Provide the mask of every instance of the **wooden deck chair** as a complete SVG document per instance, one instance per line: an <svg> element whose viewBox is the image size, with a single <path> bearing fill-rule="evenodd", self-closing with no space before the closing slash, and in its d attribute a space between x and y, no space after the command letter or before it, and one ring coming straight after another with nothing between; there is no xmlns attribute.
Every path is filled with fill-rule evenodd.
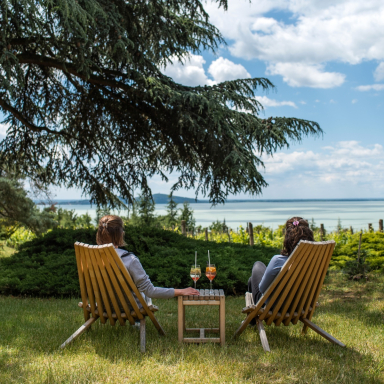
<svg viewBox="0 0 384 384"><path fill-rule="evenodd" d="M283 323L287 327L290 323L295 324L300 320L304 325L302 331L304 335L309 327L328 340L343 347L345 345L313 323L311 321L329 264L335 245L334 241L315 242L305 241L300 241L261 299L254 305L252 293L246 292L246 306L242 312L248 315L235 333L235 337L239 336L245 329L252 319L256 318L256 322L264 350L269 352L270 348L262 322L265 321L268 326L274 322L277 327Z"/></svg>
<svg viewBox="0 0 384 384"><path fill-rule="evenodd" d="M84 332L98 319L104 324L109 320L110 324L114 326L117 320L121 325L125 325L127 319L131 325L135 325L135 319L140 320L140 351L144 353L146 340L145 325L145 317L149 316L161 336L166 334L154 315L158 308L145 300L138 290L125 266L115 250L114 246L110 244L98 246L94 246L76 242L75 247L76 257L82 301L79 305L83 310L85 322L78 330L60 346L63 348ZM142 308L139 307L132 293L133 292L141 303Z"/></svg>

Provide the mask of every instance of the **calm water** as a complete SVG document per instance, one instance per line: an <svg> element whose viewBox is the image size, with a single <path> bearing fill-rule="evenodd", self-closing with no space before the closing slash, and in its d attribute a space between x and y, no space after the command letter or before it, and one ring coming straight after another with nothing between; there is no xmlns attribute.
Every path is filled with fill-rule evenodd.
<svg viewBox="0 0 384 384"><path fill-rule="evenodd" d="M331 230L335 229L340 218L343 227L352 226L355 230L368 228L368 223L372 223L374 229L378 229L378 223L379 219L384 219L384 201L291 201L287 202L275 201L270 202L257 201L253 202L229 203L224 205L211 208L211 205L207 203L191 204L193 210L197 225L207 226L217 220L221 221L225 218L227 226L235 230L241 225L245 226L247 222L252 222L254 226L260 224L275 228L279 225L284 224L287 219L293 216L300 216L309 220L314 219L317 225L323 223L326 229ZM61 207L65 209L73 209L79 215L84 214L88 212L92 218L96 218L96 207L92 207L87 205L62 205ZM156 214L161 215L166 215L166 205L162 204L156 204ZM127 211L114 211L115 214L127 215Z"/></svg>

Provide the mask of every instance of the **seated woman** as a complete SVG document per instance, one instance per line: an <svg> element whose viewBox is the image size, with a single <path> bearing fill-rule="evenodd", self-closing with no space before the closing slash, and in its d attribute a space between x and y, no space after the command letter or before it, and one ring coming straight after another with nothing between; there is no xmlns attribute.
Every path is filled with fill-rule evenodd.
<svg viewBox="0 0 384 384"><path fill-rule="evenodd" d="M142 266L137 256L131 253L117 247L125 245L124 238L124 234L125 234L122 220L119 216L111 215L106 215L100 219L96 239L98 245L108 244L112 243L115 247L116 251L118 255L129 272L138 290L147 297L152 298L161 298L165 299L177 296L199 295L199 291L191 287L180 289L155 287L150 280ZM141 308L141 305L137 298L135 298L139 305Z"/></svg>
<svg viewBox="0 0 384 384"><path fill-rule="evenodd" d="M282 250L280 255L273 256L268 265L267 268L264 263L257 261L253 264L252 274L248 281L248 291L252 293L252 294L255 305L266 291L285 263L293 251L300 240L314 241L313 233L309 226L307 221L300 217L293 217L286 222L285 229L285 236Z"/></svg>

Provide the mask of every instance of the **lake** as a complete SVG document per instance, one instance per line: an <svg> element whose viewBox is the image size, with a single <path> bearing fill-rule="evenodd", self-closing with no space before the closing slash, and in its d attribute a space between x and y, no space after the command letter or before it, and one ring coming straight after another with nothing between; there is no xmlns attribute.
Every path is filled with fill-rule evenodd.
<svg viewBox="0 0 384 384"><path fill-rule="evenodd" d="M345 200L341 201L335 200L309 201L292 200L290 201L259 201L228 203L219 206L213 207L208 203L196 203L190 205L194 212L196 224L205 227L217 220L222 221L225 219L227 226L235 230L241 225L245 227L247 222L252 222L254 226L261 224L274 228L279 225L284 224L286 220L293 216L300 216L309 220L313 219L318 226L322 223L328 231L336 230L339 218L343 227L347 227L351 226L356 230L368 228L368 223L372 223L375 230L377 230L379 219L384 219L384 200L355 200L357 201ZM65 204L60 207L70 210L75 210L76 214L80 215L88 212L92 218L96 218L96 207L89 205L73 205ZM162 204L156 204L156 215L166 215L166 205ZM114 211L115 214L127 215L127 211ZM182 208L180 203L177 208Z"/></svg>

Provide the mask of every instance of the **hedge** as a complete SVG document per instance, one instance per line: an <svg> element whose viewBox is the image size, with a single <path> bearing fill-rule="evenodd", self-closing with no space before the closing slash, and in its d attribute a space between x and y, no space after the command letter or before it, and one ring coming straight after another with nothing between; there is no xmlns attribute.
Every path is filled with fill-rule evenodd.
<svg viewBox="0 0 384 384"><path fill-rule="evenodd" d="M217 275L213 284L215 288L223 288L227 294L242 294L248 289L246 285L254 262L260 260L267 264L273 255L280 252L275 248L260 246L250 246L239 244L230 244L210 242L188 238L173 232L154 228L141 228L129 226L125 230L126 248L135 253L155 286L182 288L193 285L189 275L189 270L194 261L194 253L198 251L198 262L204 271L207 259L207 251L210 250L211 260L217 267ZM8 258L0 259L0 293L4 294L38 296L71 297L80 295L75 255L73 244L77 241L90 244L95 244L95 229L56 229L38 238L21 245L18 252ZM198 288L209 288L209 280L203 275L198 282Z"/></svg>

